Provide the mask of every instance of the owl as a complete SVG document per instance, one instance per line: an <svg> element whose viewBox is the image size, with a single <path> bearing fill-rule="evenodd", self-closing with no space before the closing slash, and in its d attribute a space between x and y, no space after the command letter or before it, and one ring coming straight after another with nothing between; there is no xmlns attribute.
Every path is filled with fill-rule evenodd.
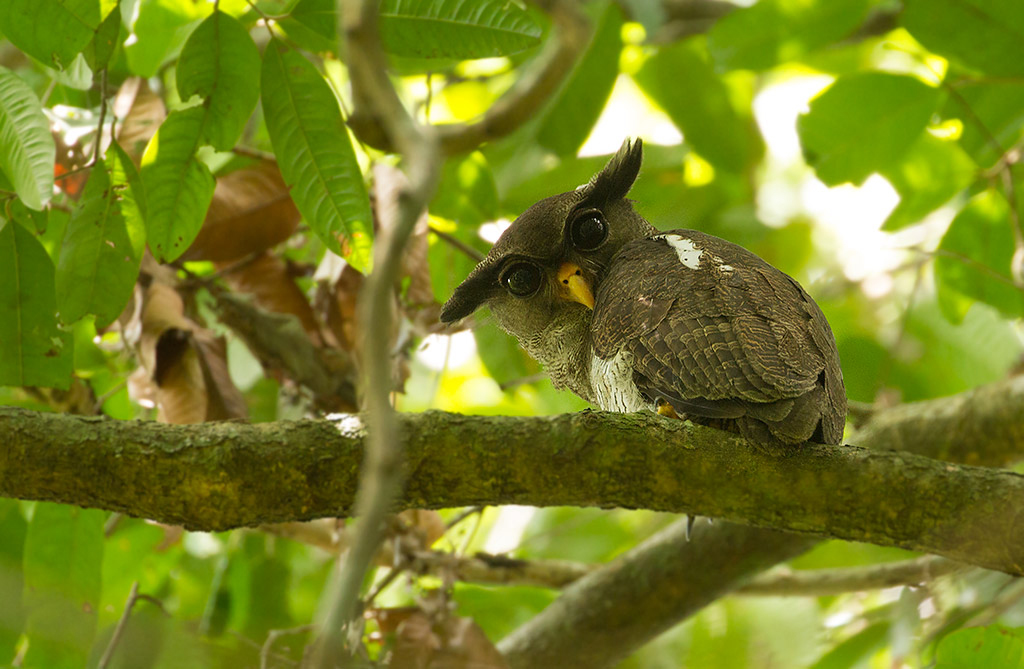
<svg viewBox="0 0 1024 669"><path fill-rule="evenodd" d="M658 231L639 214L627 197L642 163L642 141L626 141L605 167L584 186L539 201L517 217L442 308L441 321L452 324L486 305L499 325L545 367L556 387L566 388L602 410L620 412L651 410L738 433L757 445L776 448L808 442L840 444L846 413L846 397L834 336L822 311L798 282L740 246L697 230Z"/></svg>

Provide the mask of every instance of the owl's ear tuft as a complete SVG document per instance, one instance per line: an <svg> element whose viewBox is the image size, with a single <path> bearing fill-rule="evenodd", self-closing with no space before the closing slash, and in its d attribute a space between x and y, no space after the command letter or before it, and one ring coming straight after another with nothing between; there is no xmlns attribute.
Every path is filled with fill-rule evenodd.
<svg viewBox="0 0 1024 669"><path fill-rule="evenodd" d="M484 263L477 266L470 274L455 290L450 298L442 307L439 319L442 323L450 324L469 316L487 301L500 291L495 274L495 268Z"/></svg>
<svg viewBox="0 0 1024 669"><path fill-rule="evenodd" d="M642 161L642 141L639 137L632 140L627 138L616 153L599 173L593 177L589 185L591 193L589 199L607 202L625 197L637 177Z"/></svg>

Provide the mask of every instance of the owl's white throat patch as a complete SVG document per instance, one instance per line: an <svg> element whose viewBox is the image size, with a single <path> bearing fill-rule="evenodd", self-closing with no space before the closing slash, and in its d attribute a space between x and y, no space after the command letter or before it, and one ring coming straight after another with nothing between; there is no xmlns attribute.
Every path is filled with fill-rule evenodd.
<svg viewBox="0 0 1024 669"><path fill-rule="evenodd" d="M604 360L593 354L591 361L590 379L595 403L604 411L629 413L652 408L651 404L644 399L633 381L633 355L623 350L610 359Z"/></svg>
<svg viewBox="0 0 1024 669"><path fill-rule="evenodd" d="M663 239L671 247L675 250L681 264L690 269L699 269L704 250L696 246L693 241L680 235L672 234L655 236L656 239Z"/></svg>

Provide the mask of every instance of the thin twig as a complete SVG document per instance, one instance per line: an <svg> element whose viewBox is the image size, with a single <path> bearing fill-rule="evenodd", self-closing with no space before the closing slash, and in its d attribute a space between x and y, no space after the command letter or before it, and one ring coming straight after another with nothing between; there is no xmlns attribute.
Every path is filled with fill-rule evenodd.
<svg viewBox="0 0 1024 669"><path fill-rule="evenodd" d="M476 249L466 244L454 236L437 228L435 225L429 225L429 231L445 242L461 252L476 262L480 262L484 259L485 255Z"/></svg>
<svg viewBox="0 0 1024 669"><path fill-rule="evenodd" d="M378 1L339 0L340 33L345 35L348 65L353 94L353 116L363 115L376 119L388 141L404 158L408 183L399 192L396 219L386 239L378 238L375 248L374 268L367 279L359 305L364 325L363 337L366 423L368 428L367 449L355 505L357 521L351 549L325 591L326 610L320 621L320 635L313 644L311 667L332 668L346 657L344 628L355 619L363 579L384 539L384 521L403 484L403 449L397 431L390 399L392 371L388 337L383 335L391 330L391 303L393 287L401 265L404 248L437 183L440 159L433 134L418 125L406 112L389 78L377 28Z"/></svg>
<svg viewBox="0 0 1024 669"><path fill-rule="evenodd" d="M108 644L97 666L97 669L106 669L111 661L114 652L123 634L133 608L139 597L138 591L140 582L136 581L132 585L122 615L119 620Z"/></svg>
<svg viewBox="0 0 1024 669"><path fill-rule="evenodd" d="M102 150L104 131L103 129L107 110L108 69L105 66L102 70L100 89L101 97L97 133L92 161L94 165L99 163Z"/></svg>

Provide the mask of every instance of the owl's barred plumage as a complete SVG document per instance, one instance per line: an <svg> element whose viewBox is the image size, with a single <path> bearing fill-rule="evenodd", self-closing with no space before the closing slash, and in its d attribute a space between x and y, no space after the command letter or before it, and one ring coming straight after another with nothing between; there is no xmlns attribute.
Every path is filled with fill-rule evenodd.
<svg viewBox="0 0 1024 669"><path fill-rule="evenodd" d="M452 323L487 303L499 324L545 366L557 387L566 387L605 411L649 410L666 403L687 419L738 432L758 444L841 443L847 402L833 334L821 310L797 282L742 247L695 230L657 231L635 211L626 196L640 169L642 150L639 140L625 143L602 171L581 188L537 202L514 222L443 308L441 320Z"/></svg>

